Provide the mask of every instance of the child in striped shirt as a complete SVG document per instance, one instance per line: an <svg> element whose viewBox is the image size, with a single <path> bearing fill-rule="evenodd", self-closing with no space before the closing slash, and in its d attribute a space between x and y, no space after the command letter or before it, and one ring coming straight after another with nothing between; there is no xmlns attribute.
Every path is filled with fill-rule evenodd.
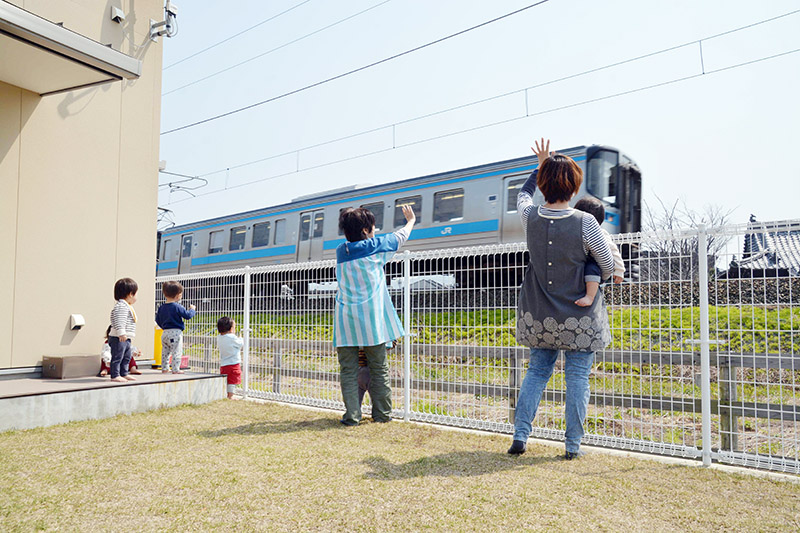
<svg viewBox="0 0 800 533"><path fill-rule="evenodd" d="M614 267L613 282L617 284L622 283L625 272L624 262L617 246L612 240L610 235L602 226L605 219L605 209L600 200L587 196L578 201L573 208L585 212L593 216L601 226L600 230L610 250L614 260ZM586 288L586 294L581 298L575 301L576 305L583 307L591 306L598 291L601 279L601 270L594 258L589 256L584 269L584 276Z"/></svg>
<svg viewBox="0 0 800 533"><path fill-rule="evenodd" d="M384 267L410 235L416 219L412 207L405 205L402 210L407 223L403 228L391 234L375 236L375 217L369 210L362 208L342 210L339 219L339 225L348 241L337 247L336 254L337 259L336 274L338 285L335 308L334 341L340 364L340 381L345 410L341 423L348 426L357 425L361 419L358 377L358 351L361 346L365 353L371 378L370 388L373 421L388 423L391 419L391 393L386 355L386 343L402 336L403 330L386 286Z"/></svg>
<svg viewBox="0 0 800 533"><path fill-rule="evenodd" d="M132 306L136 301L136 295L138 291L138 285L132 278L122 278L115 283L114 290L114 296L116 303L111 313L111 329L109 333L108 342L111 350L110 373L112 382L118 382L135 381L133 377L129 375L129 364L131 357L131 343L136 334L136 314Z"/></svg>

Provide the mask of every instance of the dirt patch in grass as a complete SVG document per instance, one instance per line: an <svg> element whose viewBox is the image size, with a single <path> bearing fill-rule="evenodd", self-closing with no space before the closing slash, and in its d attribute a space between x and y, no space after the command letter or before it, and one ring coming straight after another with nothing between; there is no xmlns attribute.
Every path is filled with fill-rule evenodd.
<svg viewBox="0 0 800 533"><path fill-rule="evenodd" d="M631 531L742 530L797 530L800 526L800 485L693 467L679 466L595 453L569 463L558 458L559 448L534 445L518 459L505 454L510 438L454 432L399 422L345 428L338 423L338 413L309 411L275 404L225 401L197 407L183 407L110 419L0 434L0 527L3 531L60 530L153 530L382 531L444 530L448 531L571 530Z"/></svg>

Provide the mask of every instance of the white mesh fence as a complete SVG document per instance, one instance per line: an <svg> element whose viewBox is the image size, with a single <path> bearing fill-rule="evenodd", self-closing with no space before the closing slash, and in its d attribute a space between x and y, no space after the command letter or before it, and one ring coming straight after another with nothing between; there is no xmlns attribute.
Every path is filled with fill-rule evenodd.
<svg viewBox="0 0 800 533"><path fill-rule="evenodd" d="M800 290L800 275L790 258L776 258L771 250L793 239L800 258L800 222L794 222L615 236L629 270L625 283L603 287L612 333L612 344L597 354L590 378L591 393L584 443L725 462L800 473L800 441L797 406L800 396L800 309L795 298ZM395 416L414 420L511 433L518 391L527 367L528 349L515 344L516 305L519 288L528 259L524 243L473 248L401 253L386 267L387 284L401 319L410 325L406 336L388 354ZM157 278L157 291L166 280L178 280L185 286L184 301L198 306L198 315L187 323L184 341L192 370L219 372L216 320L225 314L234 318L245 341L242 395L343 410L338 376L339 364L332 342L336 285L334 260ZM563 440L565 427L563 359L558 361L535 418L533 436ZM363 414L370 413L368 393Z"/></svg>

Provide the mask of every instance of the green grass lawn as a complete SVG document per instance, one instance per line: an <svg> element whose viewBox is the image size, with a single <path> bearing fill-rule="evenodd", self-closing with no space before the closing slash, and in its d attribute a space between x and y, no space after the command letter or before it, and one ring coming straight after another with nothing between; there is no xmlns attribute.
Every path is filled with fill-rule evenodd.
<svg viewBox="0 0 800 533"><path fill-rule="evenodd" d="M800 526L800 484L596 453L568 463L556 457L561 448L535 445L519 459L505 455L510 437L455 432L400 422L346 428L337 423L339 413L310 411L282 405L225 400L204 406L188 406L117 418L0 434L0 531L168 530L313 531L458 531L585 530L618 531L798 530Z"/></svg>

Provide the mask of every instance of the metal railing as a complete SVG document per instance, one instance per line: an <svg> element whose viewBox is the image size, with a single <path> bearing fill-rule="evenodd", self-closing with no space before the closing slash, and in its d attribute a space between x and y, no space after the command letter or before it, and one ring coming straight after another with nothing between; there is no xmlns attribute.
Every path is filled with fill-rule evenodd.
<svg viewBox="0 0 800 533"><path fill-rule="evenodd" d="M634 277L603 289L612 331L612 344L597 354L590 379L591 393L584 442L589 444L736 464L800 474L800 311L800 274L793 266L786 243L800 245L799 221L614 236ZM529 353L514 340L517 293L528 258L524 243L469 248L398 253L386 267L387 285L407 333L389 353L390 377L394 391L395 417L507 433L512 432L516 401ZM343 410L338 380L338 361L331 341L336 284L333 260L163 277L157 278L157 294L163 281L178 280L185 286L184 301L198 305L198 315L188 322L183 343L193 369L212 373L219 370L215 323L224 314L236 319L239 334L245 338L241 395ZM558 362L534 422L534 437L564 440L564 378Z"/></svg>

